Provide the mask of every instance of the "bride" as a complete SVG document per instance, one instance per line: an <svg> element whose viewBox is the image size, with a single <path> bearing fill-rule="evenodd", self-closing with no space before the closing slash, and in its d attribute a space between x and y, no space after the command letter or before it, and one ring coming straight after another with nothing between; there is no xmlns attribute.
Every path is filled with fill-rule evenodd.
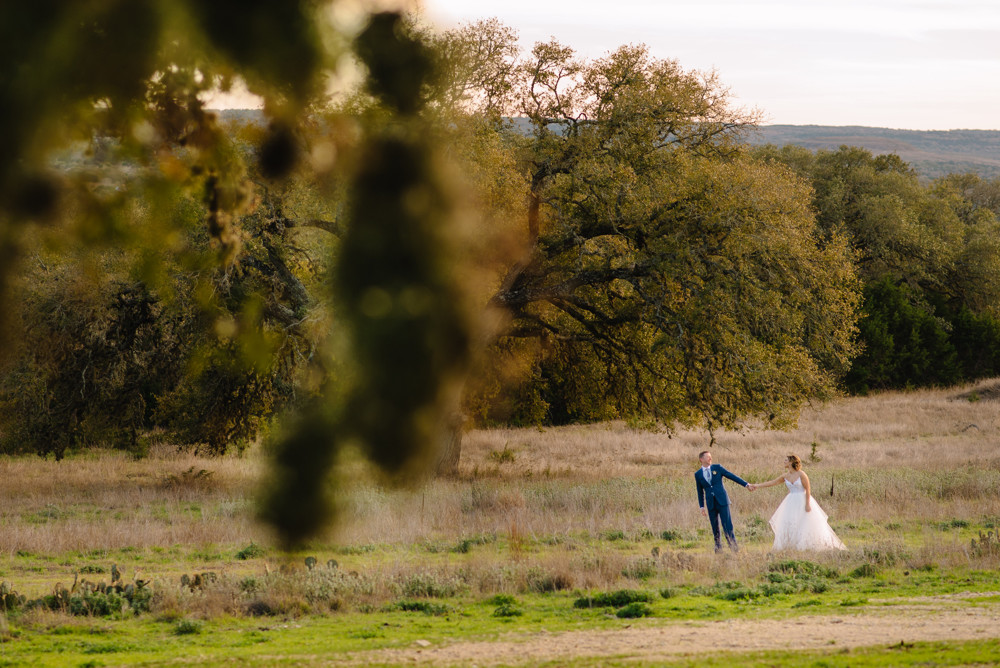
<svg viewBox="0 0 1000 668"><path fill-rule="evenodd" d="M784 482L788 493L770 519L769 523L775 535L773 550L791 549L808 550L846 549L844 544L828 524L828 516L811 495L809 478L801 468L801 459L795 455L788 455L785 465L786 473L770 481L749 486L751 491L758 488L774 486Z"/></svg>

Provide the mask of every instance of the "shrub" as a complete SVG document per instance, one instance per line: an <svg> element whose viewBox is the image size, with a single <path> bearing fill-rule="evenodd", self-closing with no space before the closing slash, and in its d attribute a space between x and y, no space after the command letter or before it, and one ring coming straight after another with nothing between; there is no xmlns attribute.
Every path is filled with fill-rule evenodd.
<svg viewBox="0 0 1000 668"><path fill-rule="evenodd" d="M894 565L899 561L905 558L905 553L899 546L891 545L884 545L880 546L863 548L863 556L869 563L877 565L888 566Z"/></svg>
<svg viewBox="0 0 1000 668"><path fill-rule="evenodd" d="M274 616L279 612L273 608L269 602L260 599L249 602L245 607L245 613L252 617Z"/></svg>
<svg viewBox="0 0 1000 668"><path fill-rule="evenodd" d="M586 596L578 598L574 603L574 608L611 607L619 608L633 603L650 602L654 599L648 592L633 590L618 590L618 591L607 593L598 593L591 597Z"/></svg>
<svg viewBox="0 0 1000 668"><path fill-rule="evenodd" d="M756 514L746 519L746 520L740 532L741 537L747 540L752 540L759 539L769 534L770 530L767 521Z"/></svg>
<svg viewBox="0 0 1000 668"><path fill-rule="evenodd" d="M408 597L449 598L457 595L467 589L466 585L456 578L440 576L429 573L418 573L407 577L400 586L401 593Z"/></svg>
<svg viewBox="0 0 1000 668"><path fill-rule="evenodd" d="M102 593L97 591L79 596L72 596L69 600L68 610L70 614L84 616L86 615L104 617L121 612L128 607L128 602L121 596L113 592Z"/></svg>
<svg viewBox="0 0 1000 668"><path fill-rule="evenodd" d="M530 568L525 576L525 590L540 593L550 593L570 589L573 585L573 581L570 575L563 573L549 573L537 568Z"/></svg>
<svg viewBox="0 0 1000 668"><path fill-rule="evenodd" d="M767 597L796 593L800 589L791 582L783 582L781 583L766 583L759 586L758 588L763 595Z"/></svg>
<svg viewBox="0 0 1000 668"><path fill-rule="evenodd" d="M815 576L827 578L837 577L837 573L832 570L815 563L803 560L784 560L786 561L776 562L769 565L768 570L770 573L774 573Z"/></svg>
<svg viewBox="0 0 1000 668"><path fill-rule="evenodd" d="M487 604L497 606L512 606L517 604L517 601L515 597L505 594L498 594L484 601Z"/></svg>
<svg viewBox="0 0 1000 668"><path fill-rule="evenodd" d="M511 449L505 444L504 449L500 451L491 451L488 455L490 459L499 464L515 462L516 458L515 451Z"/></svg>
<svg viewBox="0 0 1000 668"><path fill-rule="evenodd" d="M815 599L808 599L810 600L801 601L796 603L792 605L792 608L796 608L809 607L813 606L822 605L822 601Z"/></svg>
<svg viewBox="0 0 1000 668"><path fill-rule="evenodd" d="M497 617L502 617L500 618L519 616L523 615L523 613L520 609L508 604L498 606L494 611L492 616Z"/></svg>
<svg viewBox="0 0 1000 668"><path fill-rule="evenodd" d="M738 587L740 588L731 589L719 592L715 597L724 600L734 601L743 600L752 600L760 597L765 594L758 588Z"/></svg>
<svg viewBox="0 0 1000 668"><path fill-rule="evenodd" d="M447 614L450 611L447 605L425 601L418 601L404 600L390 606L386 609L390 611L396 610L407 612L422 612L429 615L440 616Z"/></svg>
<svg viewBox="0 0 1000 668"><path fill-rule="evenodd" d="M874 577L878 572L878 568L874 565L870 563L865 563L856 568L850 573L850 577L855 578L867 578Z"/></svg>
<svg viewBox="0 0 1000 668"><path fill-rule="evenodd" d="M622 571L622 575L631 579L644 580L649 578L655 575L657 571L657 565L654 559L646 557L642 557L631 561Z"/></svg>
<svg viewBox="0 0 1000 668"><path fill-rule="evenodd" d="M652 609L644 603L638 602L634 602L622 607L616 612L616 616L620 618L637 618L652 615Z"/></svg>
<svg viewBox="0 0 1000 668"><path fill-rule="evenodd" d="M201 621L186 619L178 622L173 629L173 633L176 635L188 635L201 633L202 627Z"/></svg>
<svg viewBox="0 0 1000 668"><path fill-rule="evenodd" d="M261 557L265 555L265 551L262 547L251 542L250 544L237 552L235 557L240 560L247 560Z"/></svg>
<svg viewBox="0 0 1000 668"><path fill-rule="evenodd" d="M711 586L705 586L697 587L691 590L692 595L711 596L717 596L722 593L733 590L743 589L744 585L740 582L736 581L725 581L718 582Z"/></svg>

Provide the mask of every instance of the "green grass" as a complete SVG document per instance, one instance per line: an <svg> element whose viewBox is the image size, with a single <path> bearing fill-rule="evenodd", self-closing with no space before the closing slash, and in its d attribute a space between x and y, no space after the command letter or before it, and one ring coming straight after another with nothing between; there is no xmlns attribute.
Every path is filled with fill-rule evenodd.
<svg viewBox="0 0 1000 668"><path fill-rule="evenodd" d="M539 597L522 601L522 615L496 616L491 606L463 605L441 615L401 610L288 619L255 619L225 618L203 622L191 620L170 621L148 617L105 623L99 620L83 620L52 629L22 630L0 645L0 665L79 666L98 658L102 665L160 664L182 657L199 657L191 665L216 665L234 661L248 665L321 665L332 655L376 649L413 647L417 640L440 646L463 639L489 639L499 632L527 632L619 628L632 622L632 618L619 619L610 612L574 611L567 596ZM842 649L709 654L692 659L662 660L647 663L630 660L619 663L608 657L574 659L574 665L769 666L906 666L993 665L1000 654L1000 640L894 645L887 637L885 644L873 647ZM746 607L729 607L724 603L712 603L712 613L705 616L705 606L690 598L678 619L704 619L737 617ZM654 617L665 617L669 606L662 602L643 603Z"/></svg>
<svg viewBox="0 0 1000 668"><path fill-rule="evenodd" d="M335 653L413 647L417 640L436 646L467 640L492 640L503 634L619 629L631 624L699 623L717 620L786 620L815 615L854 616L897 606L921 606L927 598L965 592L970 595L933 604L951 609L1000 606L995 557L971 554L970 541L1000 523L995 514L981 517L903 518L889 522L858 520L834 525L852 549L844 554L792 558L766 555L771 540L760 517L749 515L737 521L743 551L739 556L711 554L708 528L654 529L623 523L613 528L524 535L477 529L428 535L413 543L316 544L287 557L247 539L235 543L125 547L46 554L24 551L0 556L0 578L31 599L51 595L57 583L69 588L76 573L94 583L110 580L111 564L116 564L127 583L141 573L168 602L155 598L149 612L84 616L16 611L0 621L0 665L154 665L197 656L193 665L214 665L228 661L259 665L318 665ZM656 665L958 665L976 662L996 641L804 652L771 652L713 656ZM95 511L68 504L36 511L41 527ZM179 578L209 571L221 573L217 592L181 590ZM573 665L617 665L614 658L583 658ZM197 601L214 595L230 603L202 610ZM197 504L174 505L187 515L202 512ZM628 489L626 483L602 482L609 490ZM315 571L306 571L305 558L316 558ZM600 572L601 588L587 578ZM650 665L623 659L621 665Z"/></svg>

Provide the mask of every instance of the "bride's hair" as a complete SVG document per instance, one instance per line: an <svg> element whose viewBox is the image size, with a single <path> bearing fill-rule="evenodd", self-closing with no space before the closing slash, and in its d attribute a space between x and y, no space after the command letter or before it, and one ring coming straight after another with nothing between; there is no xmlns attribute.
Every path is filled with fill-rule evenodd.
<svg viewBox="0 0 1000 668"><path fill-rule="evenodd" d="M799 457L793 454L787 456L787 460L791 465L793 469L797 471L801 469L801 461Z"/></svg>

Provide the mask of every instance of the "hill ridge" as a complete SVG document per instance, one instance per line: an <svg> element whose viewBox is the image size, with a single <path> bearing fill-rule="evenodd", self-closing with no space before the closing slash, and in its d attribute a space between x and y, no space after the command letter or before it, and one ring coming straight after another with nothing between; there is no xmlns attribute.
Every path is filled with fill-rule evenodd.
<svg viewBox="0 0 1000 668"><path fill-rule="evenodd" d="M843 145L861 147L875 154L895 153L912 166L922 177L931 179L957 172L974 172L985 178L1000 178L1000 130L955 129L951 130L911 130L858 126L799 125L763 125L751 133L746 142L752 145L773 144L777 146L796 145L812 150L836 150Z"/></svg>

